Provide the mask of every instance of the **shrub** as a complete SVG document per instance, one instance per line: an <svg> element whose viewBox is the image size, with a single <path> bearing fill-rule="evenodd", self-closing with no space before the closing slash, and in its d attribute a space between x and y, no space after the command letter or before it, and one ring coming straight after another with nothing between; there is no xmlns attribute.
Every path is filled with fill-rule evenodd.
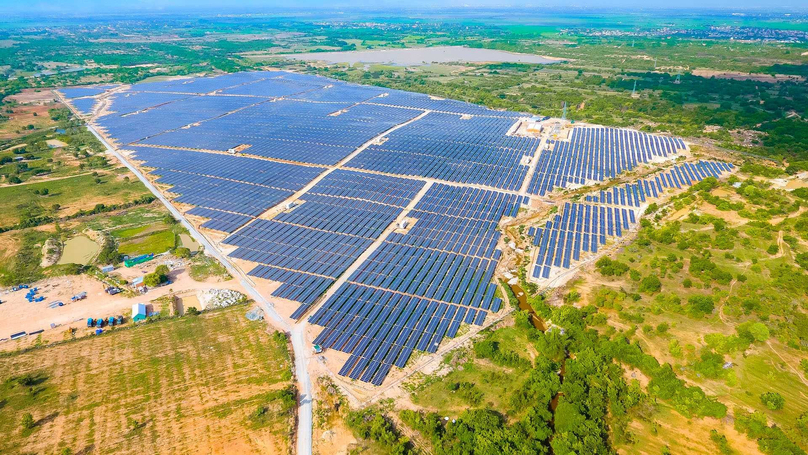
<svg viewBox="0 0 808 455"><path fill-rule="evenodd" d="M599 273L604 276L620 276L625 274L629 269L628 265L618 261L614 261L606 257L603 257L597 261L595 265Z"/></svg>
<svg viewBox="0 0 808 455"><path fill-rule="evenodd" d="M186 259L191 257L191 253L190 249L183 247L178 247L174 249L173 253L176 257Z"/></svg>
<svg viewBox="0 0 808 455"><path fill-rule="evenodd" d="M767 392L760 395L760 399L763 404L769 409L773 411L781 410L784 406L785 400L779 393L775 392Z"/></svg>
<svg viewBox="0 0 808 455"><path fill-rule="evenodd" d="M33 417L31 413L25 413L21 421L21 426L24 430L28 430L34 427L34 422Z"/></svg>
<svg viewBox="0 0 808 455"><path fill-rule="evenodd" d="M660 291L662 285L660 281L656 276L651 275L642 279L639 286L639 291L645 293L652 294Z"/></svg>
<svg viewBox="0 0 808 455"><path fill-rule="evenodd" d="M691 315L700 317L701 316L712 313L714 309L714 302L711 296L703 295L696 295L689 297L687 308Z"/></svg>

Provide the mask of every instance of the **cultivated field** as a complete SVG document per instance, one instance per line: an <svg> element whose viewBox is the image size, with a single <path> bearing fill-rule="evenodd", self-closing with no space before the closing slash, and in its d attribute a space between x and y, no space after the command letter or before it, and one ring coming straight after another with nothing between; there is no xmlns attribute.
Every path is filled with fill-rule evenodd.
<svg viewBox="0 0 808 455"><path fill-rule="evenodd" d="M0 453L56 453L66 448L78 453L283 453L290 451L290 435L293 430L295 397L287 388L291 383L290 361L285 335L267 332L264 322L250 322L243 317L247 307L238 306L199 315L165 320L46 348L0 357L0 433ZM28 428L21 424L28 412L34 418Z"/></svg>

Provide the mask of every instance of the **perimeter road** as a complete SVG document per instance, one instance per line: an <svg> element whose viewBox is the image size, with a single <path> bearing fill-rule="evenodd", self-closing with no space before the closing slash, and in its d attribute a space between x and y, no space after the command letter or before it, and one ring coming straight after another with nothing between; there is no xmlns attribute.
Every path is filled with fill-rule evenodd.
<svg viewBox="0 0 808 455"><path fill-rule="evenodd" d="M223 254L214 247L211 242L194 227L143 174L112 146L91 125L86 125L89 131L122 163L165 205L175 218L179 220L195 240L204 246L206 254L213 256L222 263L231 275L238 278L240 283L252 298L262 306L265 313L283 330L289 332L295 356L295 370L300 390L299 399L297 437L297 455L312 455L312 406L311 383L306 366L305 345L304 335L305 331L305 324L299 324L292 327L253 286L240 269L232 265Z"/></svg>

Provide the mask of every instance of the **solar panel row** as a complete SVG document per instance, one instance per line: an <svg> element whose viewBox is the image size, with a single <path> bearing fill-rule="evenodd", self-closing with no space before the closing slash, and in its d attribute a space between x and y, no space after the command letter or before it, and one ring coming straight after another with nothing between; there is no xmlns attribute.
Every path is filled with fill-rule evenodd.
<svg viewBox="0 0 808 455"><path fill-rule="evenodd" d="M230 256L266 265L257 267L248 274L285 283L271 295L296 301L302 304L293 315L294 319L300 317L328 286L350 266L383 232L398 216L423 186L423 182L400 178L376 175L365 178L358 171L336 170L326 176L301 197L296 206L278 215L271 221L257 220L223 242L240 247ZM287 271L293 271L295 275L282 275Z"/></svg>
<svg viewBox="0 0 808 455"><path fill-rule="evenodd" d="M440 99L423 94L396 90L385 90L385 95L367 101L370 103L423 110L430 110L438 112L496 117L505 117L514 119L524 115L520 113L509 111L498 111L489 109L479 105L448 99Z"/></svg>
<svg viewBox="0 0 808 455"><path fill-rule="evenodd" d="M389 173L426 177L455 182L473 184L481 184L503 189L516 190L520 188L529 167L519 164L525 154L532 155L538 146L539 139L505 135L514 123L514 119L504 118L478 117L464 118L455 114L429 113L424 117L390 133L382 145L372 145L348 162L349 167Z"/></svg>
<svg viewBox="0 0 808 455"><path fill-rule="evenodd" d="M552 267L569 269L572 261L579 261L581 251L597 253L599 245L605 244L608 237L621 237L623 231L636 222L636 215L633 210L578 203L565 203L562 213L556 215L541 228L535 228L533 244L539 248L532 274L533 277L546 279L550 277Z"/></svg>
<svg viewBox="0 0 808 455"><path fill-rule="evenodd" d="M126 115L108 115L100 117L95 121L111 137L115 138L120 144L129 144L169 130L175 129L220 116L256 103L266 101L258 98L247 97L208 96L191 96L139 112ZM112 110L116 109L113 103Z"/></svg>
<svg viewBox="0 0 808 455"><path fill-rule="evenodd" d="M247 222L243 218L225 217L220 213L238 214L251 219L283 201L315 178L322 169L248 158L183 150L142 147L130 147L134 152L133 159L143 161L143 167L153 168L152 174L161 176L155 182L171 186L169 191L177 195L176 202L197 206L210 211L196 211L192 214L205 217L215 221L204 223L203 227L231 233Z"/></svg>
<svg viewBox="0 0 808 455"><path fill-rule="evenodd" d="M590 195L585 197L586 202L597 202L616 205L639 207L649 197L659 197L664 188L689 186L708 177L718 177L732 170L733 164L709 161L699 161L695 163L689 162L674 166L670 171L664 172L654 178L640 180L635 183L628 183L621 187L614 187L610 190L602 190L595 196Z"/></svg>
<svg viewBox="0 0 808 455"><path fill-rule="evenodd" d="M583 185L591 181L602 181L615 177L623 171L634 169L639 163L646 163L656 158L671 156L686 147L681 139L654 135L624 129L597 127L582 127L572 129L569 141L550 141L549 149L540 151L536 169L528 186L528 192L532 194L544 195L557 187L565 188L572 184Z"/></svg>
<svg viewBox="0 0 808 455"><path fill-rule="evenodd" d="M485 317L485 312L465 307L353 284L343 286L327 307L316 313L310 321L326 327L313 341L323 347L335 349L352 354L338 373L341 375L380 385L393 366L404 367L414 350L435 352L444 336L454 337L462 322L482 324Z"/></svg>
<svg viewBox="0 0 808 455"><path fill-rule="evenodd" d="M524 198L494 191L434 184L407 216L418 219L406 233L394 232L368 257L336 292L309 320L326 328L314 342L352 354L340 374L376 384L380 384L393 365L403 366L414 349L434 352L444 336L454 336L461 323L483 324L488 311L497 312L502 301L495 297L496 285L491 282L500 252L494 248L500 233L495 229L501 217L513 214Z"/></svg>
<svg viewBox="0 0 808 455"><path fill-rule="evenodd" d="M179 129L153 136L141 142L145 144L222 151L241 145L250 145L242 153L272 158L325 165L334 165L362 145L385 131L418 115L416 111L390 107L366 105L356 105L335 115L333 113L347 107L288 100L282 100L255 105L223 117L214 119L186 129ZM221 97L205 97L215 100Z"/></svg>
<svg viewBox="0 0 808 455"><path fill-rule="evenodd" d="M92 96L98 95L112 88L116 87L116 85L105 85L81 87L77 87L61 88L57 89L65 98L69 99Z"/></svg>
<svg viewBox="0 0 808 455"><path fill-rule="evenodd" d="M151 108L192 96L187 94L162 93L140 92L124 92L114 94L110 96L110 104L107 110L109 115L115 114L119 116Z"/></svg>
<svg viewBox="0 0 808 455"><path fill-rule="evenodd" d="M78 98L70 101L74 108L84 115L89 115L92 111L93 106L96 104L97 100L94 98Z"/></svg>
<svg viewBox="0 0 808 455"><path fill-rule="evenodd" d="M211 209L203 207L195 207L185 213L187 214L202 217L210 219L201 225L204 228L226 232L233 232L253 219L252 217L224 211Z"/></svg>

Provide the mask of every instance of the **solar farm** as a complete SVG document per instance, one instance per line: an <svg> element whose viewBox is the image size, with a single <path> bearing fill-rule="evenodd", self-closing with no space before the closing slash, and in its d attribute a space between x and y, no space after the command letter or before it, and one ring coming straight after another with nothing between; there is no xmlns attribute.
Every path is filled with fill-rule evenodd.
<svg viewBox="0 0 808 455"><path fill-rule="evenodd" d="M210 238L254 281L272 283L269 299L289 305L288 317L322 327L310 342L348 355L337 373L354 380L380 386L394 367L403 368L416 350L434 354L446 339L455 337L462 325L482 326L500 316L504 307L496 279L503 255L508 253L501 226L543 207L556 206L558 210L539 221L530 221L525 233L531 238L529 278L546 287L634 230L647 204L665 194L732 171L732 165L717 161L689 160L689 149L681 139L629 130L588 125L567 126L561 138L546 128L539 134L522 134L519 125L537 119L529 114L493 110L467 103L390 89L352 84L317 76L278 71L264 71L123 85L59 89L63 98L147 175ZM639 169L645 173L640 180L608 187L609 181Z"/></svg>

